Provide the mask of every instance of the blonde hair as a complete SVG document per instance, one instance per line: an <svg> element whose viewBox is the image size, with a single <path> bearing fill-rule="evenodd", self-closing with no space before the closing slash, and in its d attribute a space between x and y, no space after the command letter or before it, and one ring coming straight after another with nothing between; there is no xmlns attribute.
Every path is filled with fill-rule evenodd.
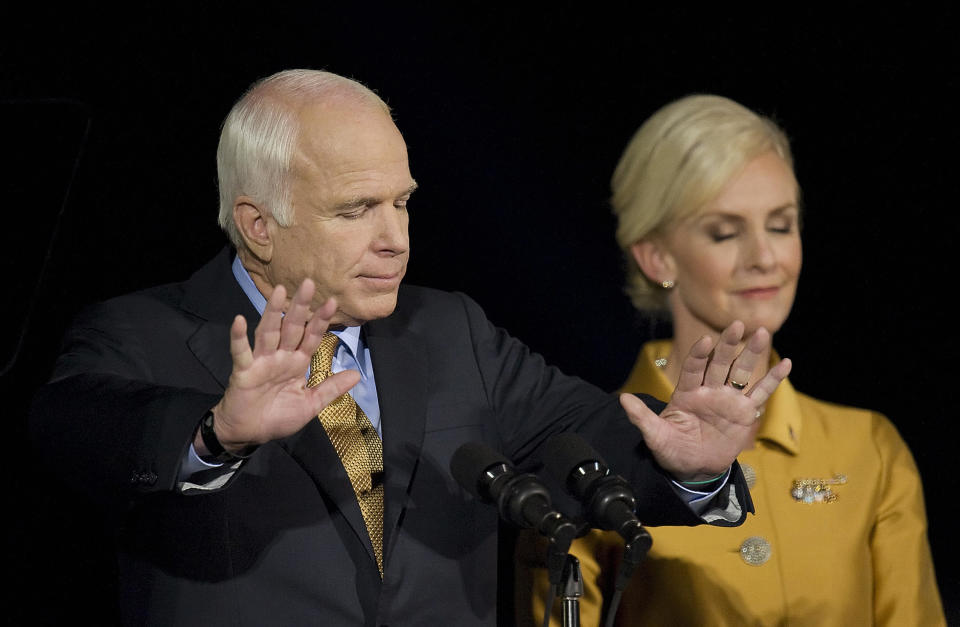
<svg viewBox="0 0 960 627"><path fill-rule="evenodd" d="M695 213L719 194L727 183L753 159L773 150L792 168L793 164L788 140L784 132L772 121L727 98L714 95L693 95L675 101L656 111L635 133L618 162L611 181L612 195L611 204L618 221L616 238L626 257L627 269L626 292L637 309L666 309L666 292L644 275L631 254L632 245L664 230Z"/></svg>
<svg viewBox="0 0 960 627"><path fill-rule="evenodd" d="M294 69L276 73L253 84L233 107L224 121L217 152L219 195L219 224L238 251L244 245L233 219L233 206L237 196L246 195L261 203L281 227L290 226L294 220L290 196L289 174L300 131L298 109L307 101L333 97L350 99L358 103L379 106L389 115L389 107L373 91L356 81L330 72L305 69Z"/></svg>

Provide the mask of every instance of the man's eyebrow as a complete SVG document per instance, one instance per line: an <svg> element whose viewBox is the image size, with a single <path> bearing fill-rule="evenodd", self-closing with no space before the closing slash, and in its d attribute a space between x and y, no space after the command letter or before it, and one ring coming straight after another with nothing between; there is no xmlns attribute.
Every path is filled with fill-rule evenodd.
<svg viewBox="0 0 960 627"><path fill-rule="evenodd" d="M376 205L382 202L382 198L372 197L354 197L337 204L334 208L335 211L348 211L368 206ZM418 184L415 182L399 196L409 196L418 188Z"/></svg>
<svg viewBox="0 0 960 627"><path fill-rule="evenodd" d="M346 211L378 204L380 200L373 197L355 197L337 204L334 208L335 211Z"/></svg>

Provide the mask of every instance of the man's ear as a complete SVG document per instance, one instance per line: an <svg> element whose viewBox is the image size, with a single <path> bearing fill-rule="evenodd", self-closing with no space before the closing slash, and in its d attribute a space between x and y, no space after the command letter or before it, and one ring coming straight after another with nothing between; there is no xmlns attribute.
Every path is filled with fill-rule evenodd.
<svg viewBox="0 0 960 627"><path fill-rule="evenodd" d="M248 196L241 196L236 199L233 209L233 218L240 235L248 250L257 258L268 264L272 257L274 243L270 227L273 218L255 201Z"/></svg>
<svg viewBox="0 0 960 627"><path fill-rule="evenodd" d="M673 258L658 239L653 238L641 240L633 244L630 249L633 258L644 274L648 279L658 284L666 282L672 282L676 280L676 270Z"/></svg>

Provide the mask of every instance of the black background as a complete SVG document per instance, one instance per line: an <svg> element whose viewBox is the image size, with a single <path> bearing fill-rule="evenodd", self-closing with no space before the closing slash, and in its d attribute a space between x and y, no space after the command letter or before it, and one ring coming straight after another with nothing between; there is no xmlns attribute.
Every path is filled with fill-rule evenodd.
<svg viewBox="0 0 960 627"><path fill-rule="evenodd" d="M25 410L34 388L48 375L65 323L85 303L151 285L185 278L224 244L215 222L217 202L214 158L220 122L235 100L253 80L291 66L326 69L361 80L386 98L408 143L412 171L420 187L411 204L412 257L406 281L468 292L492 318L564 369L612 390L622 382L642 341L664 329L635 313L621 292L622 267L607 203L609 175L630 135L649 114L667 101L696 91L723 94L778 120L791 136L805 203L804 266L796 307L774 344L794 361L795 386L826 400L878 409L892 418L913 451L925 483L934 559L949 619L960 621L960 569L954 559L957 448L955 288L957 129L957 22L954 8L897 4L881 12L873 4L843 11L797 7L772 13L606 3L554 3L520 9L461 3L430 8L360 3L354 8L273 4L240 17L233 6L212 4L184 9L171 5L97 13L36 10L3 20L0 54L4 195L0 268L7 283L0 360L12 479L7 510L9 566L17 580L11 623L43 623L81 616L111 620L109 539L97 530L97 514L61 488L57 478L71 467L38 468L26 437Z"/></svg>

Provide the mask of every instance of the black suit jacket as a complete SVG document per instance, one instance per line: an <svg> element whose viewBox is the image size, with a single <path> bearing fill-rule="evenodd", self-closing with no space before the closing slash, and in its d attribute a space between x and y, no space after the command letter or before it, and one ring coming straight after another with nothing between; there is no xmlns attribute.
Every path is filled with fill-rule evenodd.
<svg viewBox="0 0 960 627"><path fill-rule="evenodd" d="M612 396L548 366L522 344L488 322L478 306L465 296L404 285L394 314L363 326L372 356L381 411L385 465L384 577L381 581L358 506L344 469L318 420L292 437L264 445L216 490L178 484L177 473L201 416L221 398L230 374L229 326L236 313L246 316L252 333L258 316L231 273L231 252L225 251L184 283L164 286L111 300L87 310L69 331L53 379L37 396L32 415L33 433L54 461L69 460L76 486L109 507L117 523L122 615L128 624L187 625L492 625L496 623L497 511L462 492L448 472L450 457L463 442L483 441L525 468L536 466L536 449L553 433L573 429L583 432L616 470L632 481L638 494L640 517L646 525L700 523L676 496ZM738 473L737 486L744 509L753 510Z"/></svg>

